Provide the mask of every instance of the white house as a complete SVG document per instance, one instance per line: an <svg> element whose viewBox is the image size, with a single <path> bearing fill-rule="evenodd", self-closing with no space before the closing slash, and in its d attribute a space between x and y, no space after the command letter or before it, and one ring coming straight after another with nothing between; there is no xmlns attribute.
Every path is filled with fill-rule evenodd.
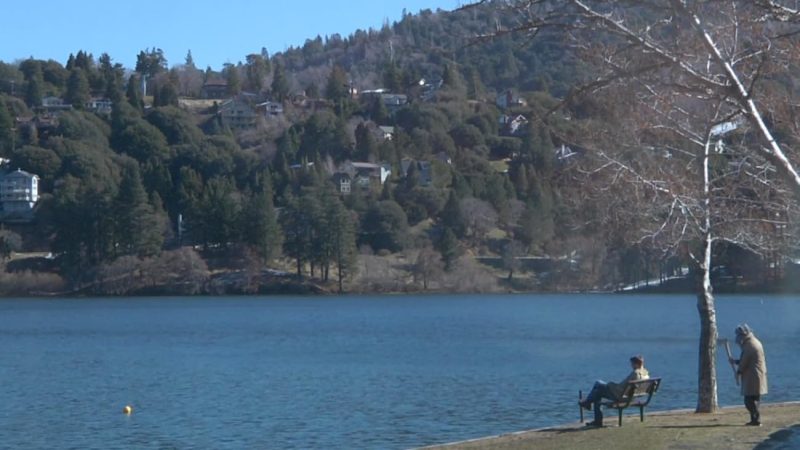
<svg viewBox="0 0 800 450"><path fill-rule="evenodd" d="M357 162L345 161L339 166L338 170L334 173L333 180L337 187L340 193L346 194L350 192L352 184L365 189L372 188L377 189L384 184L391 174L391 170L389 164L376 164L364 162Z"/></svg>
<svg viewBox="0 0 800 450"><path fill-rule="evenodd" d="M18 169L15 171L0 175L0 204L4 215L23 213L30 213L33 209L38 200L38 196L39 176Z"/></svg>

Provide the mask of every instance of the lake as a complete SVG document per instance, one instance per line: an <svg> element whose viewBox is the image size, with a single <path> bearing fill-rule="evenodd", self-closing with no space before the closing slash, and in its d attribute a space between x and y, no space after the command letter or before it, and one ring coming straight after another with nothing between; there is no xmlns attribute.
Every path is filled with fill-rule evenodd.
<svg viewBox="0 0 800 450"><path fill-rule="evenodd" d="M95 449L274 448L278 449L335 448L400 449L572 422L578 419L577 388L589 389L596 378L618 381L628 375L630 355L643 353L651 375L665 378L651 409L695 408L699 321L694 296L577 295L408 296L44 299L0 299L0 378L3 382L0 406L0 442L6 448ZM800 341L800 299L792 297L718 296L716 313L721 334L732 338L735 325L746 320L764 343L769 370L770 402L800 399L800 360L796 356ZM722 348L718 363L720 405L740 405L741 399ZM126 404L135 409L129 417L121 412Z"/></svg>

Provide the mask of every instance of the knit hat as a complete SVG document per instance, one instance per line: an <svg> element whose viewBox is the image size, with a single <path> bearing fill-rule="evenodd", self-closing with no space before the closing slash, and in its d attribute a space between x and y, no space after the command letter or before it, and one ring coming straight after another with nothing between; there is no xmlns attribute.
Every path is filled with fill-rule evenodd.
<svg viewBox="0 0 800 450"><path fill-rule="evenodd" d="M745 323L743 323L736 327L735 331L735 335L744 337L750 335L752 332L751 328Z"/></svg>
<svg viewBox="0 0 800 450"><path fill-rule="evenodd" d="M644 363L644 359L642 355L638 354L633 356L630 359L631 362L634 362L638 364L642 364Z"/></svg>

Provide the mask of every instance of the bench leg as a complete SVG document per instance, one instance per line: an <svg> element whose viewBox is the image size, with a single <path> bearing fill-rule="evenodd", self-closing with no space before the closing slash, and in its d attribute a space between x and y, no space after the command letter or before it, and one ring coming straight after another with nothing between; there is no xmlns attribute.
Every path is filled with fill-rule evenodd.
<svg viewBox="0 0 800 450"><path fill-rule="evenodd" d="M579 390L579 404L580 418L580 422L583 423L584 421L583 406L582 408L581 403L583 399L581 390Z"/></svg>
<svg viewBox="0 0 800 450"><path fill-rule="evenodd" d="M644 406L640 406L640 422L643 422L644 420L644 415L643 410L644 412Z"/></svg>
<svg viewBox="0 0 800 450"><path fill-rule="evenodd" d="M623 410L622 408L618 408L618 423L621 428L622 425L622 414Z"/></svg>

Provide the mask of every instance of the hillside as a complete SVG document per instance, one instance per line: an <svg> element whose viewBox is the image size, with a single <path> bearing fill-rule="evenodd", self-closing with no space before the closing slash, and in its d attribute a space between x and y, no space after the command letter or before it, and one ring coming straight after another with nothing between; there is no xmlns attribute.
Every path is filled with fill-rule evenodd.
<svg viewBox="0 0 800 450"><path fill-rule="evenodd" d="M533 40L521 33L507 33L485 41L474 37L515 26L518 17L490 4L461 11L412 14L379 30L355 31L351 36L310 37L302 47L275 54L253 54L219 72L196 69L189 54L185 63L169 67L159 49L143 49L133 70L114 64L110 55L95 57L80 50L65 62L32 60L0 64L0 79L15 81L0 88L0 153L8 164L38 177L39 196L28 216L14 219L6 213L0 237L5 253L52 252L50 262L9 263L7 279L29 279L12 289L13 293L38 292L40 280L47 278L49 289L84 293L205 292L236 284L235 292L268 292L274 268L323 284L326 291L401 291L423 289L472 291L605 289L676 270L681 265L620 241L626 230L597 227L604 206L588 201L576 171L583 152L574 138L605 115L609 107L589 98L564 100L574 86L591 74L556 35L542 32ZM760 262L738 257L727 263L733 271ZM236 283L211 283L233 273Z"/></svg>

